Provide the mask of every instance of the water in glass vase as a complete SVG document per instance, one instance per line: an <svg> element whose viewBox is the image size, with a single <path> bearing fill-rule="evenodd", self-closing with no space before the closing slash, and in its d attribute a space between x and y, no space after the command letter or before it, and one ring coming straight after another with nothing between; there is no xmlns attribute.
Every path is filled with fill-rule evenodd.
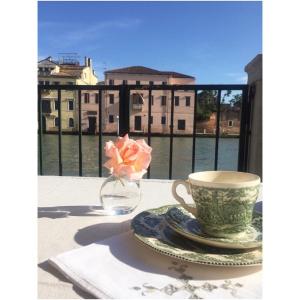
<svg viewBox="0 0 300 300"><path fill-rule="evenodd" d="M141 198L140 181L138 180L130 180L124 177L117 177L113 175L109 176L102 185L100 191L100 202L103 208L105 214L110 215L119 215L131 213L135 209L139 203Z"/></svg>

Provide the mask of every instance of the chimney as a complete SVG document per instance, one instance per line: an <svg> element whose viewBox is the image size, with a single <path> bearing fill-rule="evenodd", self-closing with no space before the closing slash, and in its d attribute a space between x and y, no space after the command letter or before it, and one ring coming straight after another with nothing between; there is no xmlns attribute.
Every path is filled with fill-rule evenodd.
<svg viewBox="0 0 300 300"><path fill-rule="evenodd" d="M87 66L92 68L92 62L91 58L88 58L87 60L88 64L89 65Z"/></svg>
<svg viewBox="0 0 300 300"><path fill-rule="evenodd" d="M88 59L85 55L85 66L88 66Z"/></svg>

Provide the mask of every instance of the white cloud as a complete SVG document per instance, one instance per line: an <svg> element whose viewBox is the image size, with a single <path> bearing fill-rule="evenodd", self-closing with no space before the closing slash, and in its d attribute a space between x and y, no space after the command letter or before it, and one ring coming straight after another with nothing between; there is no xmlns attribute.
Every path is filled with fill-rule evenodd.
<svg viewBox="0 0 300 300"><path fill-rule="evenodd" d="M139 26L142 21L139 19L126 19L122 20L105 21L93 23L88 26L84 26L79 29L73 29L81 25L77 23L43 22L39 22L39 29L51 30L51 27L54 31L49 34L48 30L47 34L52 43L55 43L59 40L63 41L61 46L68 47L77 43L91 39L97 38L106 34L110 30L118 29L119 30L124 30L133 28Z"/></svg>

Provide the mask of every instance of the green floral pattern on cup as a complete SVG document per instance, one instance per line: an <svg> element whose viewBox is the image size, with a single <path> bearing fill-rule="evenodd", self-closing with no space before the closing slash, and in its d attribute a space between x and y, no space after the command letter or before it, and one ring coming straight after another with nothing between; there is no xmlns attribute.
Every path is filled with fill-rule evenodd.
<svg viewBox="0 0 300 300"><path fill-rule="evenodd" d="M262 243L262 214L255 211L253 214L252 225L247 228L242 237L234 238L236 237L229 238L217 237L213 237L204 233L201 225L194 215L185 210L184 208L178 205L171 208L166 214L166 220L168 224L173 230L177 232L181 235L187 238L197 242L215 247L227 248L234 249L251 249L261 247Z"/></svg>
<svg viewBox="0 0 300 300"><path fill-rule="evenodd" d="M210 235L223 237L235 235L244 231L251 225L254 205L257 199L259 192L259 185L253 187L235 188L218 188L202 187L190 184L192 196L196 204L197 212L197 216L205 232Z"/></svg>

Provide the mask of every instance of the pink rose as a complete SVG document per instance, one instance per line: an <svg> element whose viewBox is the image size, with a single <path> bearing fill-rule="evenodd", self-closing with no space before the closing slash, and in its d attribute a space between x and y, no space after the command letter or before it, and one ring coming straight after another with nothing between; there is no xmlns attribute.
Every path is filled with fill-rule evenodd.
<svg viewBox="0 0 300 300"><path fill-rule="evenodd" d="M105 155L110 158L104 165L104 167L108 168L113 175L120 177L126 177L129 179L141 179L143 175L147 172L146 169L148 168L151 161L151 154L152 148L146 144L145 140L134 140L129 138L128 133L123 137L118 137L117 141L114 144L112 141L106 142L105 149Z"/></svg>

